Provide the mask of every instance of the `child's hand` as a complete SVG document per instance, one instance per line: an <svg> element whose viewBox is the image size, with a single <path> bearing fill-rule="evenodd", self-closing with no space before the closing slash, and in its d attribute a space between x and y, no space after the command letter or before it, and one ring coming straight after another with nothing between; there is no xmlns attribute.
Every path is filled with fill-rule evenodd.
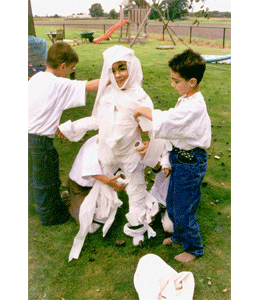
<svg viewBox="0 0 260 300"><path fill-rule="evenodd" d="M120 177L120 175L116 175L111 177L109 177L105 175L92 175L92 177L108 185L113 188L116 192L124 189L125 187L126 186L122 183L120 183L116 180Z"/></svg>
<svg viewBox="0 0 260 300"><path fill-rule="evenodd" d="M55 134L56 136L57 134L58 138L62 138L64 140L68 139L66 137L66 135L65 137L61 131L60 130L58 126Z"/></svg>
<svg viewBox="0 0 260 300"><path fill-rule="evenodd" d="M148 141L144 141L143 144L143 146L135 150L138 151L140 155L142 158L144 157L146 153L150 142Z"/></svg>
<svg viewBox="0 0 260 300"><path fill-rule="evenodd" d="M162 171L164 173L164 177L166 178L170 175L171 171L171 170L167 168L163 168Z"/></svg>
<svg viewBox="0 0 260 300"><path fill-rule="evenodd" d="M121 176L119 175L118 175L108 178L108 180L107 184L113 188L116 192L124 189L125 185L123 183L119 183L116 179L117 179Z"/></svg>
<svg viewBox="0 0 260 300"><path fill-rule="evenodd" d="M152 121L152 110L150 108L146 107L140 107L136 109L134 113L134 118L138 123L139 121L138 117L141 116L143 116L147 118Z"/></svg>

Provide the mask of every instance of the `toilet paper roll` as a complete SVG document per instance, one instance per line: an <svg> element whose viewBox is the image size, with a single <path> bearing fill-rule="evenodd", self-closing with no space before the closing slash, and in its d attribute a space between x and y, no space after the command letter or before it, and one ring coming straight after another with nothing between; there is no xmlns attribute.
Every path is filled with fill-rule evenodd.
<svg viewBox="0 0 260 300"><path fill-rule="evenodd" d="M166 140L162 139L151 139L145 155L141 162L145 165L154 168L160 160L165 146Z"/></svg>
<svg viewBox="0 0 260 300"><path fill-rule="evenodd" d="M145 117L141 116L138 117L138 118L140 122L139 121L140 128L141 126L142 131L146 132L147 131L151 131L153 127L152 125L152 121Z"/></svg>
<svg viewBox="0 0 260 300"><path fill-rule="evenodd" d="M120 183L126 185L127 184L127 180L125 174L124 176L123 172L119 171L115 174L116 176L119 175L121 176L116 180Z"/></svg>
<svg viewBox="0 0 260 300"><path fill-rule="evenodd" d="M144 146L145 145L141 142L143 141L138 141L134 144L134 148L137 150L138 150Z"/></svg>

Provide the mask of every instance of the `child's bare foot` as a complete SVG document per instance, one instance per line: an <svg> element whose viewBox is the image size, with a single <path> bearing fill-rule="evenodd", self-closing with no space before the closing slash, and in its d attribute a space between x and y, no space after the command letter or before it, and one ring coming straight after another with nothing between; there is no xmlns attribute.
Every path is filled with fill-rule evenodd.
<svg viewBox="0 0 260 300"><path fill-rule="evenodd" d="M174 259L180 262L185 263L189 262L195 259L196 257L195 255L185 252L182 253L174 257Z"/></svg>
<svg viewBox="0 0 260 300"><path fill-rule="evenodd" d="M169 245L173 243L173 242L170 237L165 239L164 238L163 245Z"/></svg>

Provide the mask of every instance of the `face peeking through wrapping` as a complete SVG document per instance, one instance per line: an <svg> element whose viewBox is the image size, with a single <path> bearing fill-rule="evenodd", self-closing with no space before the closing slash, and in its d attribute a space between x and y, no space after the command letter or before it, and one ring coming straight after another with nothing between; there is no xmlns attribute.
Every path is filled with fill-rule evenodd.
<svg viewBox="0 0 260 300"><path fill-rule="evenodd" d="M126 61L120 61L113 63L112 68L112 72L114 76L116 82L119 88L122 88L126 82L129 76L128 69L127 70L127 65Z"/></svg>
<svg viewBox="0 0 260 300"><path fill-rule="evenodd" d="M107 91L106 89L109 85L115 93L123 91L126 97L126 94L132 95L133 93L138 95L137 98L134 96L135 100L143 94L142 87L143 75L140 61L134 54L134 50L121 46L116 45L112 47L107 49L103 53L104 62L100 78L100 82L96 99L92 113L93 116L97 116L98 106L99 108L101 97L106 96ZM113 96L116 101L122 98Z"/></svg>

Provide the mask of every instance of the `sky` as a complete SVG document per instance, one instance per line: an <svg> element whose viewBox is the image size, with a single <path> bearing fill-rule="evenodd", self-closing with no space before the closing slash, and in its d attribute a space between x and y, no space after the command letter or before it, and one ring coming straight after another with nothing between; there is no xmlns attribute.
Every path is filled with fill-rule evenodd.
<svg viewBox="0 0 260 300"><path fill-rule="evenodd" d="M89 14L89 9L93 3L100 3L105 13L109 13L111 9L115 9L118 13L119 9L119 6L122 0L31 0L32 9L33 15L44 16L48 15L49 16L57 14L61 16L65 16L79 13ZM205 6L209 8L210 11L216 10L221 11L231 11L231 0L205 0ZM198 11L201 5L201 1L195 8L194 6L194 11ZM150 0L147 2L152 3L152 1Z"/></svg>

